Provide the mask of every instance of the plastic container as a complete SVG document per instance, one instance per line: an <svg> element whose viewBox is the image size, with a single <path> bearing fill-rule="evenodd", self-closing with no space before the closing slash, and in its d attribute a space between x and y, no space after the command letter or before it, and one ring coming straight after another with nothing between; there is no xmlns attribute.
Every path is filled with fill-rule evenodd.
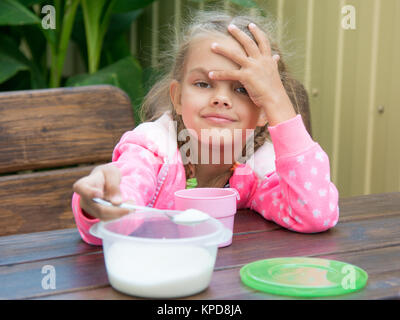
<svg viewBox="0 0 400 320"><path fill-rule="evenodd" d="M175 205L175 210L185 210L193 208L207 213L212 217L218 219L227 228L233 232L234 218L237 211L237 201L240 197L237 191L232 188L194 188L192 189L187 189L176 191L174 195ZM232 242L232 237L218 246L221 247L229 246Z"/></svg>
<svg viewBox="0 0 400 320"><path fill-rule="evenodd" d="M207 288L211 280L219 244L232 237L231 231L225 228L218 220L211 218L204 222L190 226L175 224L163 214L138 211L129 214L117 220L106 222L99 222L90 229L91 234L102 239L105 263L109 281L113 288L129 295L150 298L176 298L195 294Z"/></svg>

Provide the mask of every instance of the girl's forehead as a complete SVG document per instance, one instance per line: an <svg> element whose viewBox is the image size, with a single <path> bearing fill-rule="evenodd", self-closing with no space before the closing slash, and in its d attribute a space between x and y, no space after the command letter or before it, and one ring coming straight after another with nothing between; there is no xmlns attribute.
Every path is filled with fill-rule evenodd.
<svg viewBox="0 0 400 320"><path fill-rule="evenodd" d="M221 33L213 33L209 33L201 34L194 37L190 42L189 47L189 51L192 50L197 50L202 47L206 46L210 46L211 43L216 42L225 46L238 49L243 51L244 53L244 50L240 43L234 38L230 35L226 35Z"/></svg>
<svg viewBox="0 0 400 320"><path fill-rule="evenodd" d="M219 64L224 63L235 64L235 63L222 55L211 51L211 43L216 42L226 49L240 52L241 51L246 54L243 48L238 41L231 36L227 35L219 34L208 34L206 35L198 36L191 41L187 52L185 64L186 73L191 66L199 64L199 62L208 63L212 64L215 63Z"/></svg>

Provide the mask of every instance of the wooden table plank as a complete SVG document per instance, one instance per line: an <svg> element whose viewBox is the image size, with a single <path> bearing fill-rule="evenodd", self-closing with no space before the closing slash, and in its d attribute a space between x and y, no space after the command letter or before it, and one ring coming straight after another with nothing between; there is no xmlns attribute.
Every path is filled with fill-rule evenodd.
<svg viewBox="0 0 400 320"><path fill-rule="evenodd" d="M235 219L234 240L231 246L220 249L216 263L216 278L209 288L207 299L226 299L226 285L230 284L235 289L228 292L230 299L259 299L262 293L246 290L242 292L233 273L237 273L241 266L252 261L279 256L317 256L340 260L347 257L347 262L356 264L373 275L370 286L360 297L376 298L397 297L399 285L399 267L398 254L400 250L400 193L392 193L357 197L341 200L341 216L336 227L326 232L317 234L303 234L292 232L264 219L257 213L247 210L238 212ZM71 297L89 297L103 294L113 299L115 291L109 287L101 247L88 245L82 241L76 229L54 231L4 237L0 237L0 298L29 298L54 296L54 298ZM57 290L45 291L41 286L43 275L40 271L45 264L55 266L57 277ZM202 299L201 293L197 298Z"/></svg>
<svg viewBox="0 0 400 320"><path fill-rule="evenodd" d="M339 221L344 222L349 221L364 220L379 217L398 216L400 213L400 192L393 192L395 193L372 194L345 198L341 198L339 201L340 214Z"/></svg>
<svg viewBox="0 0 400 320"><path fill-rule="evenodd" d="M82 241L77 228L66 229L18 235L0 237L0 266L3 265L21 263L38 260L75 255L97 252L102 252L102 246L95 246L89 245ZM273 222L267 221L257 213L250 210L240 210L237 214L235 219L234 230L235 234L265 231L270 231L282 228Z"/></svg>
<svg viewBox="0 0 400 320"><path fill-rule="evenodd" d="M328 255L316 255L316 257L330 259L350 263L358 266L362 265L367 272L369 277L366 287L358 292L348 294L334 297L318 298L319 299L373 299L396 298L400 299L400 271L398 267L400 264L400 246L393 246L395 247L381 248L355 253L344 253ZM209 287L204 291L199 294L184 298L187 299L229 299L233 300L254 299L299 299L299 298L274 295L256 291L248 287L241 283L239 272L240 267L220 270L215 271ZM106 286L99 288L82 290L73 292L69 292L53 295L42 296L36 299L138 299L119 292L110 286ZM388 262L383 264L382 261Z"/></svg>
<svg viewBox="0 0 400 320"><path fill-rule="evenodd" d="M379 248L391 247L400 245L400 219L395 217L383 218L371 220L354 222L340 223L333 229L319 234L301 234L282 229L262 232L241 234L235 235L232 245L219 250L215 269L230 269L257 260L275 257L296 256L316 256L349 252L356 255L358 251L367 251ZM20 298L46 294L41 287L41 268L47 264L55 266L57 276L57 288L54 293L73 290L81 290L96 286L103 286L108 283L106 275L102 251L86 254L57 258L0 267L0 283L4 284L0 289L0 298ZM361 269L366 267L360 264Z"/></svg>
<svg viewBox="0 0 400 320"><path fill-rule="evenodd" d="M238 235L234 237L232 245L220 251L215 265L218 267L241 265L259 259L259 257L267 258L289 256L305 256L345 252L355 252L361 250L367 250L376 248L396 245L400 245L400 219L397 217L390 217L370 220L343 223L339 223L333 228L325 232L317 234L302 234L283 229L266 232L254 233Z"/></svg>
<svg viewBox="0 0 400 320"><path fill-rule="evenodd" d="M64 229L53 231L41 232L26 234L1 237L0 240L0 266L5 265L30 262L51 259L73 255L85 254L93 252L102 252L102 246L92 246L83 242L76 227L74 229Z"/></svg>
<svg viewBox="0 0 400 320"><path fill-rule="evenodd" d="M25 262L72 255L77 254L83 254L90 252L102 251L101 247L88 245L82 241L76 228L72 229L67 229L21 235L0 237L0 265ZM400 216L400 193L389 193L355 197L344 199L340 201L340 212L339 225L345 222L373 219L375 217ZM278 230L283 228L273 222L265 220L257 213L250 210L239 210L235 217L234 232L236 234Z"/></svg>

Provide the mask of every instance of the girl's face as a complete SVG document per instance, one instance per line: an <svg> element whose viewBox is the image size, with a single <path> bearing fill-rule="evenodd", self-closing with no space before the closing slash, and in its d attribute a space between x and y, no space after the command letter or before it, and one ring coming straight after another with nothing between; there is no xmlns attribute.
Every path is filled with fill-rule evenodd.
<svg viewBox="0 0 400 320"><path fill-rule="evenodd" d="M193 41L188 51L182 82L172 81L170 88L171 99L177 113L182 116L186 128L195 130L200 143L202 130L207 129L219 130L221 136L226 137L225 144L233 143L234 129L240 129L242 139L241 143L244 147L246 135L246 129L254 129L258 126L262 126L266 124L265 116L261 109L254 104L247 94L243 86L238 81L221 81L211 80L208 76L209 71L226 70L236 70L240 68L236 63L225 57L211 51L211 43L216 42L231 50L240 50L245 52L241 45L232 37L221 35L210 35L200 37ZM231 120L225 120L218 117L225 117Z"/></svg>

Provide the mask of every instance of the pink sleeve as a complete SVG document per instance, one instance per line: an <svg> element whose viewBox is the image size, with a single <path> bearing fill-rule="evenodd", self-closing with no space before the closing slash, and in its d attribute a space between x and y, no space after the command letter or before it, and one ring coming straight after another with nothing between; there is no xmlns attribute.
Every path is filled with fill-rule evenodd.
<svg viewBox="0 0 400 320"><path fill-rule="evenodd" d="M251 194L247 206L260 213L263 217L291 230L306 233L312 233L324 231L336 225L339 216L338 199L338 192L335 186L330 180L330 170L329 159L318 143L314 142L307 131L300 115L289 120L269 128L276 156L276 171L265 176Z"/></svg>
<svg viewBox="0 0 400 320"><path fill-rule="evenodd" d="M89 229L100 220L98 219L90 219L84 215L81 208L79 203L80 201L80 195L74 192L72 199L72 210L78 230L83 240L87 243L93 245L102 245L102 240L90 234Z"/></svg>
<svg viewBox="0 0 400 320"><path fill-rule="evenodd" d="M147 205L153 197L156 188L157 178L162 162L152 150L149 142L147 142L144 136L131 131L124 134L120 141L115 148L113 154L112 164L118 167L121 173L121 181L120 185L123 201L133 200L137 205ZM79 233L84 241L90 244L98 245L102 244L101 240L96 237L92 236L89 232L90 227L99 221L99 219L90 219L84 215L80 207L79 202L80 196L74 193L72 200L72 209Z"/></svg>

